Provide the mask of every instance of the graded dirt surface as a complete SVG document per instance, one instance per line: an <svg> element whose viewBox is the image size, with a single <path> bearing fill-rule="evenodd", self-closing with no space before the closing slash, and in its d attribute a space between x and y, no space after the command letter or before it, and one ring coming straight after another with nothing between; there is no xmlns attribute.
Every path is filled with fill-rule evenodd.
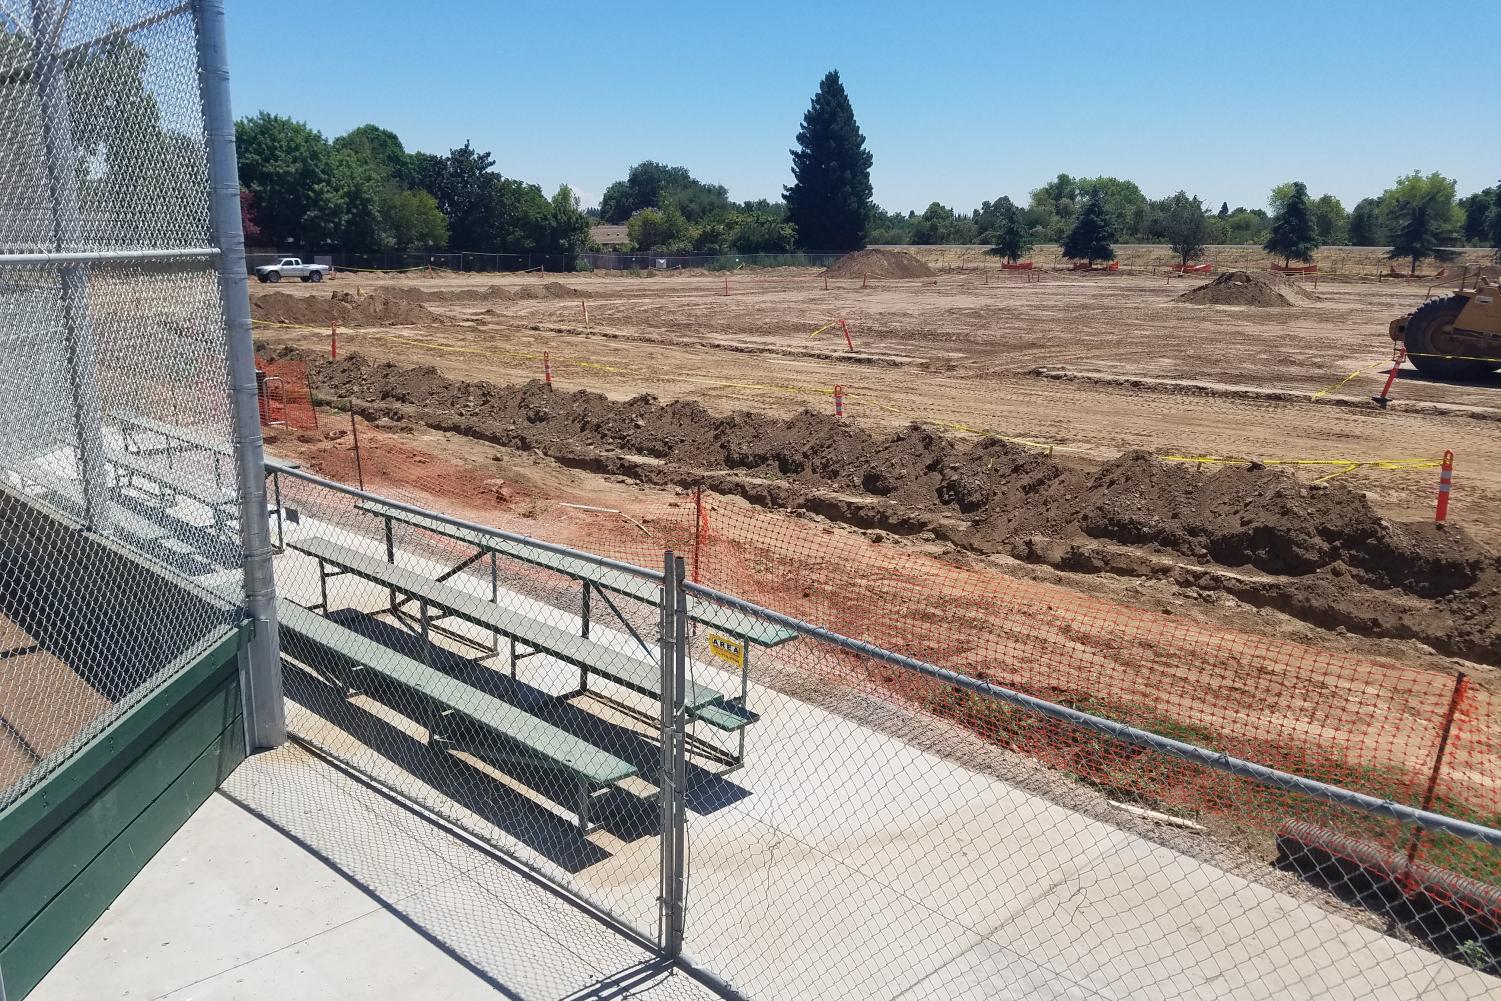
<svg viewBox="0 0 1501 1001"><path fill-rule="evenodd" d="M353 396L366 416L410 419L414 407L443 430L512 449L536 449L574 467L661 485L717 474L724 492L906 537L947 538L971 552L1016 558L1125 592L1147 578L1285 612L1326 629L1426 645L1445 654L1495 664L1494 590L1488 568L1501 540L1501 377L1469 385L1433 382L1404 367L1385 412L1370 403L1390 368L1389 319L1418 305L1426 290L1409 284L1323 281L1288 307L1196 306L1174 301L1204 280L1145 273L1028 276L994 270L948 273L933 281L836 279L809 268L705 273L525 275L339 276L339 297L406 304L431 312L432 322L339 330L341 365L358 352L363 374L314 371L313 388L327 400ZM772 417L783 445L815 432L786 420L804 410L831 416L834 385L842 386L845 421L869 433L871 446L833 452L828 476L810 485L761 457L741 463L725 450L769 434L752 415ZM677 432L626 406L594 415L601 428L526 416L524 384L542 377L546 353L557 393L588 390L618 404L649 393L682 423ZM262 350L326 357L325 330L257 325ZM1238 532L1241 515L1269 504L1295 533L1216 550ZM1449 533L1431 534L1438 459L1447 448L1457 454ZM1120 492L1099 477L1143 461L1153 455L1145 492ZM996 475L997 461L1009 469L1042 464L1059 485L1041 492ZM952 470L911 468L937 447L961 457ZM964 512L964 491L994 489L1005 497ZM295 287L268 294L330 301L328 287ZM1214 491L1175 492L1223 468ZM1399 536L1395 569L1369 576ZM877 458L894 449L904 461L884 470ZM961 472L941 502L936 490L955 469ZM1087 509L1091 492L1110 495L1104 509ZM846 320L855 350L846 347L838 319ZM455 395L453 383L487 384Z"/></svg>
<svg viewBox="0 0 1501 1001"><path fill-rule="evenodd" d="M537 276L339 276L337 288L366 295L418 289L441 322L340 331L339 350L407 366L432 365L451 378L515 385L541 376L547 351L557 389L590 389L620 401L643 393L698 402L713 414L750 410L782 416L806 407L832 413L834 385L842 385L847 419L897 428L918 419L952 431L983 432L1053 448L1053 454L1103 462L1133 449L1186 458L1214 457L1325 463L1290 467L1305 481L1338 473L1336 482L1362 492L1380 515L1399 521L1421 521L1433 511L1438 459L1447 448L1457 456L1451 521L1494 550L1501 545L1501 375L1468 385L1434 382L1404 366L1385 412L1369 403L1391 367L1387 323L1421 302L1426 286L1320 281L1316 300L1285 308L1201 307L1173 301L1203 279L1131 274L1081 276L1044 272L1039 283L996 271L943 274L937 283L824 279L817 271L770 270L660 275L647 279L601 274L568 274L569 298L526 298L545 286ZM327 350L327 330L257 326L261 343ZM303 286L279 294L328 298L327 287ZM855 351L844 345L839 319L846 319ZM1347 464L1400 460L1399 469Z"/></svg>

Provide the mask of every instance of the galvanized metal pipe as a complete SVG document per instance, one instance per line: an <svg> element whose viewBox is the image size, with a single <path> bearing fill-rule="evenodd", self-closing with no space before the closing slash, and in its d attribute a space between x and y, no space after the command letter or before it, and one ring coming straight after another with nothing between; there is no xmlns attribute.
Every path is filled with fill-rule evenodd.
<svg viewBox="0 0 1501 1001"><path fill-rule="evenodd" d="M273 459L267 462L274 474L302 480L333 491L443 523L458 528L482 533L558 555L576 559L609 569L654 581L663 580L662 572L653 570L509 531L488 526L423 508L321 477L303 470L289 468Z"/></svg>
<svg viewBox="0 0 1501 1001"><path fill-rule="evenodd" d="M665 943L666 955L677 960L682 954L685 934L687 896L686 765L686 701L688 634L687 596L683 588L685 580L685 560L669 551L663 568L671 585L673 641L672 687L669 693L664 690L663 705L670 706L672 761L671 784L672 791L670 827L672 838L668 872L669 918ZM664 587L663 604L668 605L668 596Z"/></svg>
<svg viewBox="0 0 1501 1001"><path fill-rule="evenodd" d="M99 251L16 253L0 254L0 266L106 263L149 260L207 259L220 255L218 247L143 250L139 249Z"/></svg>
<svg viewBox="0 0 1501 1001"><path fill-rule="evenodd" d="M72 135L66 73L56 45L59 16L54 0L35 0L32 6L33 56L50 194L55 253L74 254L83 242L75 145ZM81 263L73 262L61 267L63 323L73 399L73 420L79 455L85 522L97 533L108 534L111 522L108 471L106 467L88 292L88 273Z"/></svg>
<svg viewBox="0 0 1501 1001"><path fill-rule="evenodd" d="M658 944L665 954L671 956L668 945L676 920L671 872L674 858L673 843L676 835L674 742L672 693L676 666L676 586L673 551L664 552L661 600L659 604L659 773L658 777L659 839L659 921Z"/></svg>
<svg viewBox="0 0 1501 1001"><path fill-rule="evenodd" d="M1463 839L1501 847L1501 830L1393 802L1283 771L1139 729L1007 689L857 640L699 584L684 582L683 591L769 621L849 651L1120 740L1276 788L1296 792L1430 830L1443 831Z"/></svg>
<svg viewBox="0 0 1501 1001"><path fill-rule="evenodd" d="M252 631L241 685L248 751L278 747L287 739L271 542L243 239L233 117L230 101L223 0L193 0L198 66L208 152L212 222L219 253L217 267L226 325L226 339L232 395L239 493L245 608Z"/></svg>

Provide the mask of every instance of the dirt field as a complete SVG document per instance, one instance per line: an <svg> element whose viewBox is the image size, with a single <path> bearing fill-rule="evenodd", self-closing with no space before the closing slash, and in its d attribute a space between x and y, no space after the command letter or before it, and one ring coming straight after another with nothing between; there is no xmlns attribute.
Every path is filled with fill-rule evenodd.
<svg viewBox="0 0 1501 1001"><path fill-rule="evenodd" d="M1052 445L1057 453L1103 460L1135 448L1168 455L1335 461L1435 460L1448 448L1457 455L1452 520L1494 548L1501 540L1501 467L1496 462L1501 376L1481 384L1445 385L1404 368L1386 412L1368 404L1391 362L1385 323L1421 302L1426 286L1319 283L1318 300L1289 308L1203 307L1173 301L1199 281L1157 276L1044 274L1039 285L992 271L862 288L853 280L833 280L827 293L816 273L767 272L729 276L699 274L643 278L569 275L537 299L512 297L541 291L537 277L340 277L339 290L425 301L431 323L340 329L340 350L405 365L431 364L450 377L513 384L542 376L542 352L549 352L556 388L597 390L617 400L643 393L697 401L716 414L744 408L782 415L805 405L832 413L832 386L844 386L846 416L894 426L918 419ZM1378 512L1397 520L1420 520L1431 513L1437 471L1357 468L1339 479L1367 493ZM327 347L321 331L257 326L257 337L265 344ZM329 298L328 286L282 284L273 294ZM839 326L812 333L840 317L848 323L856 351L846 351ZM1309 479L1345 469L1329 464L1299 469Z"/></svg>
<svg viewBox="0 0 1501 1001"><path fill-rule="evenodd" d="M745 596L868 639L1050 696L1348 784L1406 798L1425 774L1456 671L1466 672L1490 701L1501 663L1501 475L1495 461L1501 382L1445 386L1404 370L1386 412L1369 403L1391 362L1386 322L1420 302L1426 286L1323 281L1276 307L1188 305L1176 298L1205 281L1143 274L957 273L900 281L825 280L818 271L636 276L340 276L333 285L253 288L261 357L304 361L323 408L320 432L270 432L271 448L317 472L485 522L646 563L691 542L693 484L713 492L715 559L734 563L726 577ZM1489 809L1496 719L1487 700L1472 710L1440 792L1467 809ZM1450 529L1431 526L1438 458L1446 447L1458 454ZM354 403L364 462L356 472L347 417L326 408ZM328 361L328 321L339 320L337 363ZM833 385L844 386L845 419L833 418ZM1177 458L1239 457L1235 463L1178 462ZM546 352L555 388L541 385Z"/></svg>

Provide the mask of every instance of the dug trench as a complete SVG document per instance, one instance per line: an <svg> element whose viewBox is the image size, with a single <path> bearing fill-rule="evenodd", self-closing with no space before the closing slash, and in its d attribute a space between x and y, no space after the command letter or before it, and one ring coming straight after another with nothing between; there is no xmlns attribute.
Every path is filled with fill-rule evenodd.
<svg viewBox="0 0 1501 1001"><path fill-rule="evenodd" d="M1001 554L1068 572L1162 578L1185 588L1228 594L1252 606L1273 608L1317 626L1379 638L1416 640L1443 654L1501 667L1501 560L1458 527L1394 522L1378 516L1362 493L1336 483L1305 483L1280 470L1252 465L1217 468L1166 462L1139 451L1102 463L1058 457L994 438L957 437L920 424L883 432L806 410L781 418L747 412L714 415L695 402L640 396L620 403L591 391L554 392L538 381L514 386L453 380L434 368L376 364L355 353L335 362L284 346L264 355L305 362L316 401L352 406L364 419L412 422L509 449L538 453L569 468L626 477L656 486L699 486L769 508L813 514L857 528L900 536L928 536L979 555Z"/></svg>

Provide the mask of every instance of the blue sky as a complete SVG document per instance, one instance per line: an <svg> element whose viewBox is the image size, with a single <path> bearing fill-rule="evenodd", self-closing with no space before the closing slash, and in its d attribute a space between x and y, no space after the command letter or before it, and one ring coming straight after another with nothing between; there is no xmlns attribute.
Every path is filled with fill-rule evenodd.
<svg viewBox="0 0 1501 1001"><path fill-rule="evenodd" d="M1264 206L1268 189L1282 180L1303 179L1314 193L1333 192L1349 207L1414 168L1454 177L1462 195L1494 183L1501 174L1501 139L1481 107L1495 95L1495 61L1462 52L1469 32L1464 15L1395 2L1149 4L1144 2L914 3L536 3L319 0L294 6L261 0L231 0L228 6L233 99L238 116L265 109L304 120L331 138L367 121L391 128L412 149L442 152L467 140L492 152L502 173L553 188L566 180L590 204L635 161L653 159L686 166L701 179L727 185L733 198L780 197L798 124L824 71L839 68L874 160L875 200L885 208L920 210L934 199L965 211L1004 193L1017 200L1058 172L1131 178L1152 198L1183 188L1213 204Z"/></svg>

